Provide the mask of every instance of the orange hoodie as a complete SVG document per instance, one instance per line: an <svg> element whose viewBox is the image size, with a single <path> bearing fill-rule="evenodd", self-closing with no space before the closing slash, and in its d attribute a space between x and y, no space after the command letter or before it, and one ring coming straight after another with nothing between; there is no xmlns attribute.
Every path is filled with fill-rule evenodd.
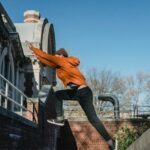
<svg viewBox="0 0 150 150"><path fill-rule="evenodd" d="M86 85L86 83L85 79L83 75L78 68L78 66L80 63L79 59L75 57L72 56L68 57L59 57L54 55L50 55L44 52L37 48L32 47L31 49L36 55L40 61L42 63L50 67L55 68L56 68L57 75L59 79L61 79L64 85L67 86L67 84L72 83L76 84L80 86L81 85Z"/></svg>

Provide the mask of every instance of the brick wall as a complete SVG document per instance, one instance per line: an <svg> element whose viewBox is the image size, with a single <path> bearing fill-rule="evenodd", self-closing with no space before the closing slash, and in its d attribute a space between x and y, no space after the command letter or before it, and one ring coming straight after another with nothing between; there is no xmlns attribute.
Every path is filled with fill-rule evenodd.
<svg viewBox="0 0 150 150"><path fill-rule="evenodd" d="M40 106L38 109L39 113L38 120L39 121L38 124L37 124L10 111L5 109L5 108L0 107L0 150L50 150L55 149L55 148L57 144L57 139L59 128L57 127L46 123L44 110ZM25 114L30 120L32 117L31 113L30 113ZM31 106L32 109L32 105L31 103L27 104Z"/></svg>
<svg viewBox="0 0 150 150"><path fill-rule="evenodd" d="M57 150L108 150L108 148L107 144L91 124L87 121L69 121L69 123L66 119L66 123L64 127L58 128L55 126L46 123L46 119L50 116L48 112L53 109L48 106L54 106L49 104L48 103L47 107L43 107L43 104L41 104L37 102L36 105L38 112L38 126L34 127L31 122L18 116L8 112L5 114L4 108L1 112L0 119L0 149L5 150L14 147L14 150L21 146L21 149L30 150L28 149L37 150L51 149L57 146ZM121 127L126 126L137 127L141 125L146 122L150 127L150 120L139 119L121 120L116 121L112 119L113 120L102 120L105 126L109 133L113 136ZM33 107L32 103L28 103L28 109L32 109ZM32 117L30 113L25 115L32 121ZM23 138L18 139L19 136ZM13 138L10 136L15 135Z"/></svg>
<svg viewBox="0 0 150 150"><path fill-rule="evenodd" d="M71 122L67 122L65 128L64 126L61 130L61 139L59 144L61 144L59 150L108 150L108 148L107 144L94 128L92 126L89 122L86 121L82 122L73 121ZM129 120L123 120L115 121L113 120L103 121L104 124L109 133L113 136L120 128L126 125L129 126L133 127L137 127L141 125L142 123L147 122L150 127L150 120L141 120L131 119Z"/></svg>
<svg viewBox="0 0 150 150"><path fill-rule="evenodd" d="M38 128L38 126L32 122L26 119L5 109L0 107L0 150L21 150L29 150L27 149L37 150L38 147L37 142L40 143L40 136Z"/></svg>
<svg viewBox="0 0 150 150"><path fill-rule="evenodd" d="M13 115L13 113L6 112L8 113L6 115L4 112L4 108L2 112L1 110L0 121L0 149L5 150L13 148L16 149L19 147L23 150L23 149L28 150L30 149L35 150L46 150L51 149L57 146L57 150L108 150L108 148L107 144L103 139L97 132L93 126L87 121L69 121L69 123L66 119L66 123L64 127L58 128L55 126L46 123L47 114L43 111L45 110L45 111L50 108L49 107L46 109L42 109L42 107L37 108L39 109L38 115L39 113L39 122L38 126L34 126L31 122L25 119L18 117L18 115ZM150 127L150 120L135 119L132 119L128 120L121 120L117 121L111 120L103 120L104 125L108 131L112 136L122 127L126 125L129 126L133 127L137 127L144 123L145 121ZM28 116L31 120L31 115L30 117ZM21 137L23 138L18 138Z"/></svg>

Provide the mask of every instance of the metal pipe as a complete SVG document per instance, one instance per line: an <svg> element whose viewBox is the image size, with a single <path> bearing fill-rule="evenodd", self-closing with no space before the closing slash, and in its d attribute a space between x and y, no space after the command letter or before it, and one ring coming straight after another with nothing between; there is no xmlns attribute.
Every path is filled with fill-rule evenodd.
<svg viewBox="0 0 150 150"><path fill-rule="evenodd" d="M119 101L117 97L115 95L111 94L100 94L98 97L99 100L104 101L108 101L112 103L114 107L114 115L115 119L120 119L120 112Z"/></svg>

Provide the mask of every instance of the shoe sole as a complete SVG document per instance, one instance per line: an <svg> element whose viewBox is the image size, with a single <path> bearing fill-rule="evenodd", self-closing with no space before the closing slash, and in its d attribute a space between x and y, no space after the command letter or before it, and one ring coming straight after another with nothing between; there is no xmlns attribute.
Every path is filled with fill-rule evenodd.
<svg viewBox="0 0 150 150"><path fill-rule="evenodd" d="M47 120L48 123L59 126L64 126L64 124L63 123L59 123L48 121Z"/></svg>

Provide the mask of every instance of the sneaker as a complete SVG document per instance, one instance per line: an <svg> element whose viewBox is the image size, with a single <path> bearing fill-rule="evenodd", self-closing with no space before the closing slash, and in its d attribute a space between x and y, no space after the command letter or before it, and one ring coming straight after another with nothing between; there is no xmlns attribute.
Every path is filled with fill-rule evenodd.
<svg viewBox="0 0 150 150"><path fill-rule="evenodd" d="M47 122L51 124L53 124L59 126L64 126L64 120L51 119L48 119Z"/></svg>
<svg viewBox="0 0 150 150"><path fill-rule="evenodd" d="M117 146L118 148L118 141L117 140L113 140L113 144L111 145L109 145L109 150L118 150Z"/></svg>

